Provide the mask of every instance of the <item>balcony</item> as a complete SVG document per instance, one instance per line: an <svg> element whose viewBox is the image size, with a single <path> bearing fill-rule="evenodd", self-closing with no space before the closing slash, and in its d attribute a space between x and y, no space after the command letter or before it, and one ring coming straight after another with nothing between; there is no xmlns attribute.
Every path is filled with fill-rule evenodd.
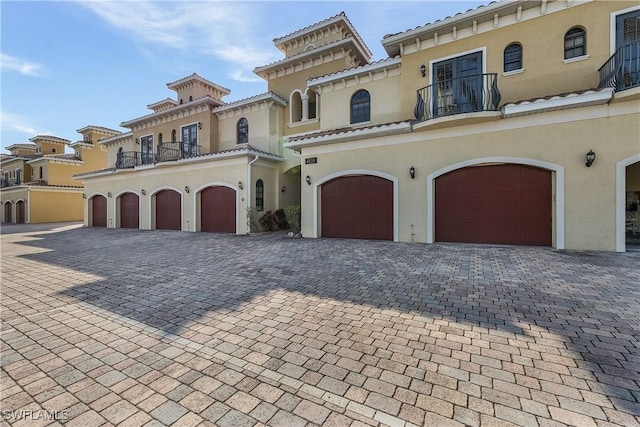
<svg viewBox="0 0 640 427"><path fill-rule="evenodd" d="M157 145L157 153L156 158L157 162L171 161L198 156L201 150L199 145L183 142L170 142Z"/></svg>
<svg viewBox="0 0 640 427"><path fill-rule="evenodd" d="M181 159L188 158L200 155L201 151L200 146L181 142L170 142L157 145L157 153L135 152L118 152L115 168L120 169L133 168L137 166L154 164L158 162L176 161Z"/></svg>
<svg viewBox="0 0 640 427"><path fill-rule="evenodd" d="M9 179L4 179L4 178L0 180L0 188L3 188L17 186L22 184L23 183L21 179L20 178L16 179L13 178Z"/></svg>
<svg viewBox="0 0 640 427"><path fill-rule="evenodd" d="M603 66L599 70L599 88L611 87L617 92L640 86L640 41L619 47Z"/></svg>
<svg viewBox="0 0 640 427"><path fill-rule="evenodd" d="M497 85L497 73L486 73L443 80L423 88L417 90L417 99L414 114L418 122L447 116L468 113L491 111L497 111L501 98Z"/></svg>

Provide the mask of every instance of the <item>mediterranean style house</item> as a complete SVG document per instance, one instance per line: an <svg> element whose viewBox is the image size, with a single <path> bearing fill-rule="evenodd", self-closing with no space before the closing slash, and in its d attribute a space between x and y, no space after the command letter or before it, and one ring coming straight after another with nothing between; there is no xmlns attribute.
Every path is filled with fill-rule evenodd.
<svg viewBox="0 0 640 427"><path fill-rule="evenodd" d="M2 206L2 223L40 223L66 221L77 221L83 219L83 187L72 175L104 167L107 157L107 150L97 144L99 139L113 136L121 132L97 126L87 126L76 131L82 135L82 140L75 142L53 136L39 135L30 139L31 143L10 145L7 149L11 152L0 159L0 175L1 179L0 202ZM73 149L73 153L66 154L66 147Z"/></svg>
<svg viewBox="0 0 640 427"><path fill-rule="evenodd" d="M253 70L267 82L268 92L228 104L222 100L230 91L196 74L166 85L176 96L148 105L153 113L121 123L129 131L100 141L108 152L108 168L76 175L85 185L85 225L243 233L252 231L250 217L253 213L301 204L303 236L378 239L408 242L459 242L550 246L558 249L625 250L625 234L637 232L640 191L640 5L624 1L499 1L406 31L384 36L382 44L389 58L372 62L369 49L346 16L342 13L273 40L285 58Z"/></svg>

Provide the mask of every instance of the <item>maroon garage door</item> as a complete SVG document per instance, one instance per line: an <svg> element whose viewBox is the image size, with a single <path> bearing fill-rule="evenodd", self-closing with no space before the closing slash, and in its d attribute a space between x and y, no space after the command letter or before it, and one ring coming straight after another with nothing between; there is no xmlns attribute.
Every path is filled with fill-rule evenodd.
<svg viewBox="0 0 640 427"><path fill-rule="evenodd" d="M132 193L125 193L120 196L120 228L139 228L139 198L136 194Z"/></svg>
<svg viewBox="0 0 640 427"><path fill-rule="evenodd" d="M360 238L365 239L393 240L393 183L386 179L374 176L365 175L363 176L347 176L334 179L322 185L321 190L321 233L323 237Z"/></svg>
<svg viewBox="0 0 640 427"><path fill-rule="evenodd" d="M164 190L156 193L156 229L177 230L181 230L181 197L179 193L172 190Z"/></svg>
<svg viewBox="0 0 640 427"><path fill-rule="evenodd" d="M9 202L8 202L4 204L4 218L3 218L5 223L11 223L12 221L12 204Z"/></svg>
<svg viewBox="0 0 640 427"><path fill-rule="evenodd" d="M465 168L450 172L436 179L435 190L435 237L437 241L452 242L487 243L533 245L550 246L552 238L552 226L551 171L528 166L511 164L501 164Z"/></svg>
<svg viewBox="0 0 640 427"><path fill-rule="evenodd" d="M92 226L97 227L107 227L107 199L103 196L97 195L92 198Z"/></svg>
<svg viewBox="0 0 640 427"><path fill-rule="evenodd" d="M207 232L236 233L236 192L231 188L220 186L215 186L207 188L201 192L201 230Z"/></svg>
<svg viewBox="0 0 640 427"><path fill-rule="evenodd" d="M17 202L16 207L16 222L20 224L26 223L25 222L25 204L23 200Z"/></svg>

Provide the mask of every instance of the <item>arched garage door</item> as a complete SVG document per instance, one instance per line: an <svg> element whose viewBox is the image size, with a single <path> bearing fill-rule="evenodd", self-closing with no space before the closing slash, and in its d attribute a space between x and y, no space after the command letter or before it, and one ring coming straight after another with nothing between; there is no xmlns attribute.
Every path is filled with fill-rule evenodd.
<svg viewBox="0 0 640 427"><path fill-rule="evenodd" d="M12 223L13 219L12 218L12 203L10 202L6 202L3 207L4 211L3 219L5 223Z"/></svg>
<svg viewBox="0 0 640 427"><path fill-rule="evenodd" d="M21 200L16 203L16 223L22 224L25 223L26 214L25 209L25 202Z"/></svg>
<svg viewBox="0 0 640 427"><path fill-rule="evenodd" d="M437 241L447 242L490 243L550 246L552 241L552 186L551 171L529 166L513 164L499 164L497 165L483 165L455 170L437 178L435 185L435 237Z"/></svg>
<svg viewBox="0 0 640 427"><path fill-rule="evenodd" d="M156 194L156 229L177 230L181 230L181 196L178 192L171 190L162 190Z"/></svg>
<svg viewBox="0 0 640 427"><path fill-rule="evenodd" d="M233 189L222 186L213 186L205 189L201 192L201 230L205 232L236 233L236 193Z"/></svg>
<svg viewBox="0 0 640 427"><path fill-rule="evenodd" d="M121 195L120 198L120 228L139 228L139 198L136 194L128 192Z"/></svg>
<svg viewBox="0 0 640 427"><path fill-rule="evenodd" d="M393 182L386 179L369 175L360 175L356 176L345 176L334 179L321 186L321 236L326 237L356 238L367 239L393 240Z"/></svg>
<svg viewBox="0 0 640 427"><path fill-rule="evenodd" d="M103 196L97 195L92 198L92 226L97 227L107 227L107 199Z"/></svg>

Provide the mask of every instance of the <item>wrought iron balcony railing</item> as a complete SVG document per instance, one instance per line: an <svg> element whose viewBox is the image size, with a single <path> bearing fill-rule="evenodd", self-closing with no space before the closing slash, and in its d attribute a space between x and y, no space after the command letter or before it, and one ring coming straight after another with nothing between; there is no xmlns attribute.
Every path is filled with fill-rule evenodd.
<svg viewBox="0 0 640 427"><path fill-rule="evenodd" d="M616 92L640 86L640 42L635 42L619 47L615 52L599 70L599 88L612 87Z"/></svg>
<svg viewBox="0 0 640 427"><path fill-rule="evenodd" d="M486 73L443 80L423 88L417 90L417 99L414 114L418 121L422 121L445 116L466 113L486 111L497 111L501 98L497 83L497 73Z"/></svg>
<svg viewBox="0 0 640 427"><path fill-rule="evenodd" d="M12 179L4 179L4 178L0 180L0 186L1 188L10 187L14 186L21 185L23 181L20 179L10 178Z"/></svg>
<svg viewBox="0 0 640 427"><path fill-rule="evenodd" d="M172 161L192 157L200 155L200 147L201 146L186 142L176 141L178 142L171 142L159 144L157 147L157 162Z"/></svg>
<svg viewBox="0 0 640 427"><path fill-rule="evenodd" d="M141 164L141 160L140 157L141 153L137 152L118 152L117 155L116 165L115 166L117 169L132 168Z"/></svg>

